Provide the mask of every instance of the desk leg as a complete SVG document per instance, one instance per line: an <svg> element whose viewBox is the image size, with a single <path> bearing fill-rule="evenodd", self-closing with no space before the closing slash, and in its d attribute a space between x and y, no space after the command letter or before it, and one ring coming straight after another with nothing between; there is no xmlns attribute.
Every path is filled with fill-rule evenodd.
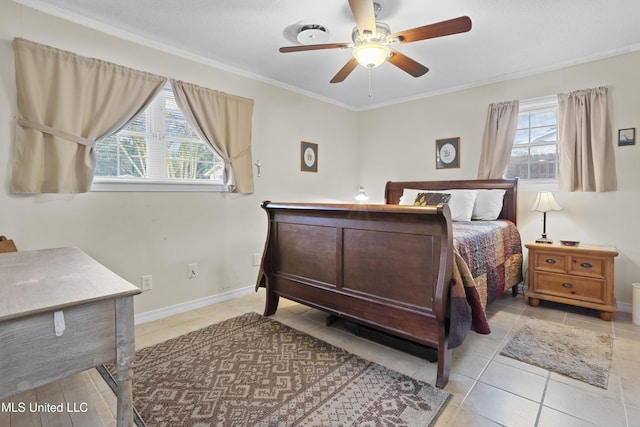
<svg viewBox="0 0 640 427"><path fill-rule="evenodd" d="M117 393L117 427L128 427L133 425L132 377L133 373L132 367L135 355L135 341L134 320L133 297L130 296L126 297L115 299L116 339L116 371Z"/></svg>

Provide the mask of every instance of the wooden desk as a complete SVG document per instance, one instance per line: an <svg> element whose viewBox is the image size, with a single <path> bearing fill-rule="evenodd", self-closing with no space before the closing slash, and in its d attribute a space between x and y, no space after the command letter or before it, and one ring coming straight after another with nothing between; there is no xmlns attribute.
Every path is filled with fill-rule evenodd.
<svg viewBox="0 0 640 427"><path fill-rule="evenodd" d="M0 254L0 399L13 395L114 360L117 368L117 425L129 427L133 418L131 378L135 350L133 296L142 291L109 270L77 248L50 249Z"/></svg>

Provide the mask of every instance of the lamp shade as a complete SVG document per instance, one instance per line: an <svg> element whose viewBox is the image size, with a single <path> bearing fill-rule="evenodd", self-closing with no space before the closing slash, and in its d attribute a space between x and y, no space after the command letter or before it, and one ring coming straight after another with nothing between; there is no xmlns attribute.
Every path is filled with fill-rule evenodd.
<svg viewBox="0 0 640 427"><path fill-rule="evenodd" d="M558 211L562 209L555 199L551 192L539 192L535 201L533 205L530 210L531 211L547 212L550 211Z"/></svg>
<svg viewBox="0 0 640 427"><path fill-rule="evenodd" d="M360 65L369 68L374 68L384 63L390 54L390 50L388 46L377 43L365 43L355 47L352 53Z"/></svg>

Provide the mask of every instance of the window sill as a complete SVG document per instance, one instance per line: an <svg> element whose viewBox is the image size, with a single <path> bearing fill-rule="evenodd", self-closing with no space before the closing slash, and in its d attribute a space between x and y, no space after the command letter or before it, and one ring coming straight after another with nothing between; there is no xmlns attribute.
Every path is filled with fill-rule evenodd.
<svg viewBox="0 0 640 427"><path fill-rule="evenodd" d="M558 179L531 179L527 180L523 179L519 179L518 184L519 188L525 191L558 191Z"/></svg>
<svg viewBox="0 0 640 427"><path fill-rule="evenodd" d="M182 182L139 180L105 179L95 179L90 190L93 192L228 192L228 186L216 183L193 181L184 181Z"/></svg>

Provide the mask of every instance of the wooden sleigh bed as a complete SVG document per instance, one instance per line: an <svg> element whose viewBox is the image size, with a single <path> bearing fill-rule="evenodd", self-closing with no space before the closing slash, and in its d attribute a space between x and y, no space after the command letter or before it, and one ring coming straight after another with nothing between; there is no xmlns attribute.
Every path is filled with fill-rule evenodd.
<svg viewBox="0 0 640 427"><path fill-rule="evenodd" d="M469 329L488 334L488 322L483 328L484 306L522 280L522 250L519 236L515 227L517 207L517 180L467 180L459 181L387 182L385 190L385 204L276 203L268 201L261 203L268 216L268 231L257 286L266 287L265 316L276 313L279 296L316 308L354 323L424 346L436 348L438 364L436 386L442 388L448 383L452 348L460 344ZM452 219L449 203L423 207L398 205L405 189L429 192L455 189L488 190L504 190L502 208L496 221L476 221L456 223ZM479 241L490 241L500 245L498 249L491 247L481 254L482 261L497 258L496 254L509 252L509 258L490 272L474 260L472 270L483 270L463 283L470 272L464 265L462 275L459 263L479 246L478 241L469 241L467 249L454 239L454 229L473 226L477 223L487 227L489 223L510 224L512 233L506 237L481 237ZM476 290L475 282L483 282L484 290Z"/></svg>

